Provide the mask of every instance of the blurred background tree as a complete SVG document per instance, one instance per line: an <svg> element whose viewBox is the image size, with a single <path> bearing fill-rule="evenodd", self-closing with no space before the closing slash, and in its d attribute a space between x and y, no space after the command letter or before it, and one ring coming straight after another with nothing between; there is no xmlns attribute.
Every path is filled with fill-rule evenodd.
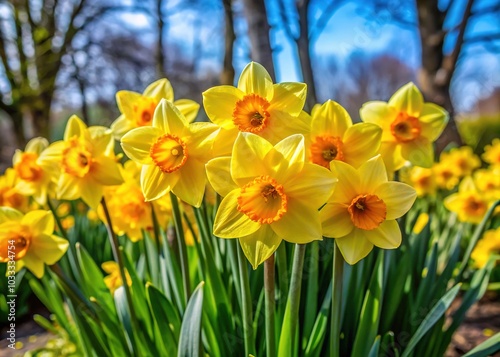
<svg viewBox="0 0 500 357"><path fill-rule="evenodd" d="M307 108L331 98L345 106L356 121L361 103L370 100L386 100L398 87L411 80L416 82L428 100L442 105L465 124L475 122L468 111L498 119L499 101L487 97L497 98L500 85L500 4L495 0L409 0L403 1L305 0L57 0L0 0L0 124L2 133L13 132L0 138L0 161L9 166L13 148L23 146L30 137L41 135L54 139L60 137L62 124L74 111L91 124L107 125L118 116L114 95L120 89L141 91L153 80L166 76L172 83L177 98L189 98L201 102L201 92L218 83L232 84L248 60L260 61L278 81L303 81L308 84ZM462 143L453 119L439 145L440 150L449 142ZM499 132L487 132L491 135L500 136Z"/></svg>

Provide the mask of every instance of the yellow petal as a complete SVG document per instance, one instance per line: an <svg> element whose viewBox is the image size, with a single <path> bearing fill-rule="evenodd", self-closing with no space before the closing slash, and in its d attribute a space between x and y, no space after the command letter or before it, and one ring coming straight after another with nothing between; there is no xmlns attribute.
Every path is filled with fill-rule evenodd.
<svg viewBox="0 0 500 357"><path fill-rule="evenodd" d="M398 89L394 95L389 99L389 104L398 110L398 111L407 113L410 116L419 118L423 108L423 97L421 93L417 87L411 82Z"/></svg>
<svg viewBox="0 0 500 357"><path fill-rule="evenodd" d="M275 173L274 177L279 181L283 181L287 178L295 175L301 171L304 165L305 157L305 152L304 137L299 134L295 134L284 139L275 145L273 149L269 151L264 160L270 170Z"/></svg>
<svg viewBox="0 0 500 357"><path fill-rule="evenodd" d="M42 165L59 165L62 158L62 151L66 148L66 143L63 141L57 141L52 144L39 155L38 162Z"/></svg>
<svg viewBox="0 0 500 357"><path fill-rule="evenodd" d="M339 238L347 235L353 230L354 226L352 222L346 205L335 203L329 203L320 210L320 218L322 225L323 235L326 237L335 238Z"/></svg>
<svg viewBox="0 0 500 357"><path fill-rule="evenodd" d="M232 152L234 143L239 132L238 128L234 127L232 129L228 130L221 128L218 130L217 135L214 141L213 146L213 157L224 156L230 156Z"/></svg>
<svg viewBox="0 0 500 357"><path fill-rule="evenodd" d="M92 146L92 155L97 156L100 154L104 154L109 156L114 154L114 140L112 132L109 128L102 126L93 126L88 128L88 134L90 135Z"/></svg>
<svg viewBox="0 0 500 357"><path fill-rule="evenodd" d="M253 221L247 216L239 211L237 208L238 203L237 198L240 193L240 189L235 189L226 195L219 206L214 223L213 234L221 238L240 238L256 232L261 227L260 223Z"/></svg>
<svg viewBox="0 0 500 357"><path fill-rule="evenodd" d="M49 235L53 234L55 221L53 215L50 211L38 210L34 210L36 211L31 211L26 214L21 221L21 224L25 225L30 227L34 235L44 234Z"/></svg>
<svg viewBox="0 0 500 357"><path fill-rule="evenodd" d="M362 164L358 170L361 180L361 184L360 189L367 193L373 193L378 186L383 183L388 181L386 169L382 157L379 155Z"/></svg>
<svg viewBox="0 0 500 357"><path fill-rule="evenodd" d="M91 208L95 210L98 208L103 196L103 186L99 185L94 181L90 181L86 180L88 181L82 183L80 187L81 191L81 197L84 202Z"/></svg>
<svg viewBox="0 0 500 357"><path fill-rule="evenodd" d="M362 230L356 228L347 235L341 238L336 238L335 242L338 246L346 262L351 265L356 264L360 260L366 257L370 253L373 248L373 244L365 237Z"/></svg>
<svg viewBox="0 0 500 357"><path fill-rule="evenodd" d="M421 137L420 139L409 142L403 143L401 145L401 153L403 157L409 161L414 165L426 168L431 168L434 162L434 150L431 142L430 142L425 138Z"/></svg>
<svg viewBox="0 0 500 357"><path fill-rule="evenodd" d="M387 210L386 215L386 220L393 220L399 218L407 212L412 206L416 198L416 191L410 186L406 184L398 182L388 182L380 184L375 193L379 198L383 200L386 205Z"/></svg>
<svg viewBox="0 0 500 357"><path fill-rule="evenodd" d="M306 163L301 171L287 180L285 186L286 195L294 198L313 208L318 209L324 204L333 193L335 186L338 181L334 174L329 170L318 165Z"/></svg>
<svg viewBox="0 0 500 357"><path fill-rule="evenodd" d="M421 135L426 138L431 142L435 141L439 137L443 131L449 119L449 115L447 111L443 108L433 103L425 103L419 119L421 126Z"/></svg>
<svg viewBox="0 0 500 357"><path fill-rule="evenodd" d="M49 144L48 140L42 137L38 137L31 139L27 144L25 150L25 152L32 152L38 154L39 154L49 146Z"/></svg>
<svg viewBox="0 0 500 357"><path fill-rule="evenodd" d="M384 161L388 173L392 173L398 170L403 167L406 161L403 157L401 153L401 146L395 142L381 142L380 153Z"/></svg>
<svg viewBox="0 0 500 357"><path fill-rule="evenodd" d="M246 94L255 93L269 101L273 98L273 83L271 78L269 74L265 68L261 65L255 62L251 62L244 68L240 76L238 83L238 88Z"/></svg>
<svg viewBox="0 0 500 357"><path fill-rule="evenodd" d="M288 82L288 83L273 84L274 91L274 95L269 108L288 112L291 116L298 116L301 112L304 106L307 94L307 85L303 83Z"/></svg>
<svg viewBox="0 0 500 357"><path fill-rule="evenodd" d="M210 160L206 165L206 170L209 182L214 190L219 194L224 197L231 191L238 188L232 179L230 171L231 159L230 157L221 157Z"/></svg>
<svg viewBox="0 0 500 357"><path fill-rule="evenodd" d="M257 267L271 256L279 246L282 240L269 228L270 227L265 225L255 233L240 238L239 241L242 249L245 255L254 269L257 269Z"/></svg>
<svg viewBox="0 0 500 357"><path fill-rule="evenodd" d="M182 99L174 101L174 104L184 116L189 123L193 122L196 118L198 114L200 106L198 103L192 100L186 99Z"/></svg>
<svg viewBox="0 0 500 357"><path fill-rule="evenodd" d="M301 114L298 116L291 116L288 112L276 109L269 109L268 111L270 115L269 123L264 130L259 133L259 135L267 140L274 145L281 140L291 135L298 134L306 134L309 132L310 124L307 120L308 119L307 114Z"/></svg>
<svg viewBox="0 0 500 357"><path fill-rule="evenodd" d="M118 185L122 183L123 179L118 165L114 158L107 157L102 155L99 159L92 163L92 175L95 180L99 183L103 185Z"/></svg>
<svg viewBox="0 0 500 357"><path fill-rule="evenodd" d="M240 132L234 144L231 165L231 175L236 183L240 186L246 184L249 180L261 175L267 175L268 173L265 167L255 163L261 163L268 152L272 150L273 146L266 140L252 133L244 133Z"/></svg>
<svg viewBox="0 0 500 357"><path fill-rule="evenodd" d="M343 137L345 132L352 124L352 120L346 110L339 104L331 100L328 100L315 111L312 119L311 128L311 136L326 135L337 136L341 138Z"/></svg>
<svg viewBox="0 0 500 357"><path fill-rule="evenodd" d="M173 89L170 82L165 78L156 81L151 84L144 90L143 95L147 97L154 98L159 103L161 99L165 99L169 101L174 101L174 94Z"/></svg>
<svg viewBox="0 0 500 357"><path fill-rule="evenodd" d="M118 106L120 113L124 114L127 118L133 118L135 114L133 106L142 99L142 95L138 93L130 91L123 90L117 92L116 95L117 106Z"/></svg>
<svg viewBox="0 0 500 357"><path fill-rule="evenodd" d="M225 129L230 129L235 127L233 120L233 113L237 101L243 99L244 93L240 90L232 86L225 85L223 86L217 86L209 89L203 93L203 105L207 115L211 121Z"/></svg>
<svg viewBox="0 0 500 357"><path fill-rule="evenodd" d="M315 209L299 201L289 197L287 211L281 219L271 224L272 229L280 238L293 243L303 244L311 242L315 240L322 240L322 235L321 224L319 216L319 212Z"/></svg>
<svg viewBox="0 0 500 357"><path fill-rule="evenodd" d="M204 168L204 163L200 162L195 159L189 158L181 169L180 171L181 177L172 188L172 192L183 201L195 207L200 207L201 203L202 203L207 179Z"/></svg>
<svg viewBox="0 0 500 357"><path fill-rule="evenodd" d="M189 157L195 157L200 160L205 162L212 158L213 154L212 150L214 141L217 136L218 132L218 126L211 123L205 122L197 122L189 125L190 137L187 142L188 148L188 153Z"/></svg>
<svg viewBox="0 0 500 357"><path fill-rule="evenodd" d="M87 127L83 121L75 115L74 115L69 118L69 119L66 125L64 136L64 140L66 141L75 136L79 137L83 137L85 134Z"/></svg>
<svg viewBox="0 0 500 357"><path fill-rule="evenodd" d="M400 228L396 220L386 220L380 224L380 226L372 230L363 231L365 237L374 245L380 248L387 249L394 249L400 246L402 241Z"/></svg>
<svg viewBox="0 0 500 357"><path fill-rule="evenodd" d="M353 198L359 194L358 190L361 184L361 180L357 170L356 170L351 166L343 162L337 160L333 160L330 164L331 170L338 179L338 182L336 187L331 198L332 202L345 203L350 204Z"/></svg>
<svg viewBox="0 0 500 357"><path fill-rule="evenodd" d="M30 253L34 254L41 261L42 261L48 265L52 265L59 261L65 253L69 246L69 242L62 238L58 237L54 235L43 234L32 240L32 245L30 249Z"/></svg>
<svg viewBox="0 0 500 357"><path fill-rule="evenodd" d="M7 207L0 207L0 224L9 221L19 221L23 218L23 214L19 211L13 208Z"/></svg>
<svg viewBox="0 0 500 357"><path fill-rule="evenodd" d="M101 264L102 269L106 272L106 273L111 274L114 272L118 271L118 267L116 262L112 261L108 261Z"/></svg>
<svg viewBox="0 0 500 357"><path fill-rule="evenodd" d="M22 260L25 267L33 273L36 277L40 279L43 277L44 273L44 269L45 267L43 261L41 260L35 255L29 252L23 258Z"/></svg>
<svg viewBox="0 0 500 357"><path fill-rule="evenodd" d="M371 101L364 104L360 110L360 116L363 122L370 123L377 125L382 128L383 134L382 141L386 141L392 139L392 135L390 130L390 126L392 122L397 118L398 112L395 108L391 107L388 103L380 101Z"/></svg>
<svg viewBox="0 0 500 357"><path fill-rule="evenodd" d="M160 170L157 166L153 164L154 165L144 165L141 171L141 187L146 201L150 201L155 200L169 193L172 187L177 183L180 178L180 173L177 171L170 173L165 173Z"/></svg>
<svg viewBox="0 0 500 357"><path fill-rule="evenodd" d="M56 194L58 199L69 200L74 200L80 197L80 184L82 180L74 176L68 174L62 173L59 179L57 186L58 188Z"/></svg>
<svg viewBox="0 0 500 357"><path fill-rule="evenodd" d="M124 115L121 115L111 124L110 129L112 130L114 137L116 140L120 140L125 134L136 127L133 121L129 120L128 121Z"/></svg>
<svg viewBox="0 0 500 357"><path fill-rule="evenodd" d="M173 104L173 103L165 100L161 100L156 109L154 113L152 126L159 129L164 133L174 134L180 137L184 136L186 131L189 124L182 114L180 112Z"/></svg>
<svg viewBox="0 0 500 357"><path fill-rule="evenodd" d="M126 155L133 160L144 165L150 164L152 161L150 154L151 145L162 135L162 131L154 127L145 127L147 126L138 128L132 130L123 136L121 140L121 145Z"/></svg>
<svg viewBox="0 0 500 357"><path fill-rule="evenodd" d="M344 161L357 168L369 159L378 154L380 147L382 132L381 128L374 124L368 123L358 123L348 128L344 136L343 142L344 144L343 149Z"/></svg>

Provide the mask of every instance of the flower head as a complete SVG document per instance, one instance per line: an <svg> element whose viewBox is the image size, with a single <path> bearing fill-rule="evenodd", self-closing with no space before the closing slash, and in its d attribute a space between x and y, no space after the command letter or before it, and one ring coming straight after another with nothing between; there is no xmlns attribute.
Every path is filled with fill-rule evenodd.
<svg viewBox="0 0 500 357"><path fill-rule="evenodd" d="M170 102L162 100L155 113L151 127L142 127L134 129L123 136L121 143L123 150L134 161L143 165L141 176L141 186L146 202L158 199L171 191L182 200L194 206L199 207L202 201L206 183L206 175L204 171L204 165L212 156L212 147L216 132L217 126L210 123L189 123L174 105Z"/></svg>
<svg viewBox="0 0 500 357"><path fill-rule="evenodd" d="M110 291L113 296L115 290L123 285L123 281L120 272L118 264L114 261L108 261L103 263L102 263L101 267L108 275L104 278L104 282ZM125 269L125 274L128 286L132 286L132 281L128 272Z"/></svg>
<svg viewBox="0 0 500 357"><path fill-rule="evenodd" d="M215 158L207 163L208 178L213 188L224 197L218 209L214 224L214 234L221 238L238 238L243 251L254 269L274 253L282 240L302 244L322 239L321 228L318 209L324 204L333 191L336 178L330 171L320 166L305 162L306 155L303 135L291 135L273 146L270 142L252 133L240 133L235 142L232 157Z"/></svg>
<svg viewBox="0 0 500 357"><path fill-rule="evenodd" d="M500 167L500 139L496 138L492 141L491 145L486 145L484 149L484 153L482 155L483 160L488 163L492 165L499 165Z"/></svg>
<svg viewBox="0 0 500 357"><path fill-rule="evenodd" d="M20 192L16 186L18 179L15 170L12 168L8 168L3 175L0 176L0 207L4 206L14 208L24 212L28 210L29 202L28 197L24 195Z"/></svg>
<svg viewBox="0 0 500 357"><path fill-rule="evenodd" d="M61 172L57 185L56 191L57 199L74 200L81 197L91 208L96 209L103 196L103 187L109 185L117 185L123 182L118 165L113 151L114 143L111 131L103 127L88 127L77 117L72 115L67 124L63 140L52 144L40 154L40 159L46 162L56 163L60 168Z"/></svg>
<svg viewBox="0 0 500 357"><path fill-rule="evenodd" d="M434 195L436 191L437 187L435 179L435 172L431 169L414 166L409 168L405 175L402 173L401 177L405 176L404 181L409 184L415 189L418 196L420 197L428 195Z"/></svg>
<svg viewBox="0 0 500 357"><path fill-rule="evenodd" d="M414 84L410 82L401 88L390 98L389 102L373 101L364 104L360 111L362 121L376 124L383 129L381 153L390 172L396 171L404 165L406 159L416 166L431 167L434 160L434 152L432 144L442 132L448 121L448 114L443 108L432 103L424 103L422 94Z"/></svg>
<svg viewBox="0 0 500 357"><path fill-rule="evenodd" d="M411 186L398 182L388 181L386 170L381 157L378 156L369 160L357 169L341 161L332 161L331 166L332 171L338 175L339 182L332 196L320 212L323 228L323 236L334 238L345 260L350 264L354 264L366 256L372 249L374 245L384 249L395 249L401 244L401 233L396 219L405 214L411 207L416 197L416 192Z"/></svg>
<svg viewBox="0 0 500 357"><path fill-rule="evenodd" d="M472 148L468 146L463 146L461 147L452 149L448 152L443 152L440 157L440 162L444 163L450 167L454 172L455 176L460 178L462 177L471 175L473 171L477 168L481 166L481 162L478 156L474 155Z"/></svg>
<svg viewBox="0 0 500 357"><path fill-rule="evenodd" d="M191 100L185 99L178 100L174 102L174 93L170 82L165 77L149 85L142 94L124 90L117 92L116 97L118 107L121 113L120 117L112 123L111 128L117 140L121 139L124 134L135 128L143 126L151 126L155 110L162 99L165 99L174 103L174 104L187 119L190 122L196 118L199 108L199 104Z"/></svg>
<svg viewBox="0 0 500 357"><path fill-rule="evenodd" d="M0 207L0 262L5 263L9 261L12 254L15 262L16 272L25 267L33 273L36 277L41 278L44 273L44 265L54 265L65 253L69 245L68 241L53 235L54 227L54 219L51 211L36 210L24 214L14 209L5 207Z"/></svg>
<svg viewBox="0 0 500 357"><path fill-rule="evenodd" d="M361 123L353 125L350 116L344 108L334 101L329 100L322 105L314 108L312 112L310 139L310 143L308 143L308 154L309 160L313 163L329 168L331 160L338 160L343 161L355 167L359 167L363 163L378 153L382 131L378 126L370 123Z"/></svg>
<svg viewBox="0 0 500 357"><path fill-rule="evenodd" d="M500 228L486 231L483 236L478 242L471 254L471 257L474 261L476 267L481 268L485 266L490 258L491 254L500 254Z"/></svg>
<svg viewBox="0 0 500 357"><path fill-rule="evenodd" d="M237 88L227 85L213 87L203 93L203 102L205 110L210 120L220 126L221 130L215 145L224 144L217 152L229 154L238 132L250 132L262 137L274 144L292 134L309 132L308 124L301 113L305 102L306 94L306 85L302 83L289 83L273 84L271 77L264 67L257 63L252 62L244 68L239 79Z"/></svg>

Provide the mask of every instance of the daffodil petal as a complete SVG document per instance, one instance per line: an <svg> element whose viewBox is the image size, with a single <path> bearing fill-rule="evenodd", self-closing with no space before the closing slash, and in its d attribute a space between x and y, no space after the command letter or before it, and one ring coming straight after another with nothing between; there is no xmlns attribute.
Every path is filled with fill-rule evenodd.
<svg viewBox="0 0 500 357"><path fill-rule="evenodd" d="M338 246L346 262L351 265L354 265L369 254L373 248L373 244L365 237L362 230L358 229L353 229L350 233L345 236L340 238L336 238L335 242Z"/></svg>
<svg viewBox="0 0 500 357"><path fill-rule="evenodd" d="M116 140L120 140L125 134L136 127L132 121L131 120L127 120L125 116L121 115L111 124L110 128L113 133L113 135Z"/></svg>
<svg viewBox="0 0 500 357"><path fill-rule="evenodd" d="M44 270L45 266L43 261L39 259L36 255L27 253L22 260L25 267L33 273L38 279L42 278L44 274Z"/></svg>
<svg viewBox="0 0 500 357"><path fill-rule="evenodd" d="M396 220L386 220L380 224L380 226L372 230L368 230L364 231L364 236L374 245L380 248L387 249L395 249L401 245L402 237L400 229L398 224Z"/></svg>
<svg viewBox="0 0 500 357"><path fill-rule="evenodd" d="M52 265L59 261L65 253L69 246L69 242L62 238L52 235L46 234L42 234L32 241L32 245L29 252L37 256L40 261L42 261L48 265Z"/></svg>
<svg viewBox="0 0 500 357"><path fill-rule="evenodd" d="M286 83L273 84L274 91L274 95L271 103L270 104L270 109L273 108L284 111L288 112L291 116L298 116L301 112L304 106L307 94L307 88L306 84L302 83L288 82L284 82Z"/></svg>
<svg viewBox="0 0 500 357"><path fill-rule="evenodd" d="M253 221L247 216L237 209L238 204L237 199L240 193L240 189L235 189L227 194L221 202L217 212L214 223L213 234L221 238L240 238L256 232L261 227L260 223Z"/></svg>
<svg viewBox="0 0 500 357"><path fill-rule="evenodd" d="M233 129L228 130L221 128L218 130L217 135L214 141L213 146L213 156L215 157L226 156L230 156L232 152L234 143L238 135L239 131L236 127L231 128Z"/></svg>
<svg viewBox="0 0 500 357"><path fill-rule="evenodd" d="M175 185L180 178L179 172L177 171L170 173L165 173L160 170L156 165L144 165L141 171L141 187L146 201L152 201L157 199L161 197L170 192L171 188Z"/></svg>
<svg viewBox="0 0 500 357"><path fill-rule="evenodd" d="M322 225L323 235L326 237L335 238L339 238L347 235L353 230L354 226L351 220L350 215L347 209L347 206L341 204L335 203L329 203L320 210L320 218Z"/></svg>
<svg viewBox="0 0 500 357"><path fill-rule="evenodd" d="M114 138L112 132L109 128L102 126L93 126L88 128L88 132L90 136L92 145L92 152L96 155L101 154L110 155L114 155Z"/></svg>
<svg viewBox="0 0 500 357"><path fill-rule="evenodd" d="M304 137L299 134L295 134L284 139L275 145L274 148L269 151L264 159L269 169L276 173L275 177L279 182L287 177L293 176L301 171L304 165L305 157Z"/></svg>
<svg viewBox="0 0 500 357"><path fill-rule="evenodd" d="M357 170L351 166L341 161L334 160L330 163L330 167L335 176L339 179L336 187L333 193L332 198L334 202L350 203L355 196L359 195L358 190L361 184L361 180Z"/></svg>
<svg viewBox="0 0 500 357"><path fill-rule="evenodd" d="M167 101L162 99L156 108L154 113L152 126L159 129L164 133L176 135L180 137L184 136L189 124L180 111L176 108L172 102Z"/></svg>
<svg viewBox="0 0 500 357"><path fill-rule="evenodd" d="M103 185L117 185L122 184L123 180L118 164L114 158L102 156L92 164L92 175L95 180L99 183Z"/></svg>
<svg viewBox="0 0 500 357"><path fill-rule="evenodd" d="M319 212L315 209L299 201L289 197L287 211L281 219L271 224L272 230L281 238L289 242L303 244L316 240L322 240L321 221L320 223Z"/></svg>
<svg viewBox="0 0 500 357"><path fill-rule="evenodd" d="M255 93L269 101L273 98L273 83L271 78L269 74L265 68L261 65L255 62L251 62L244 68L240 76L238 83L238 88L242 91L247 94Z"/></svg>
<svg viewBox="0 0 500 357"><path fill-rule="evenodd" d="M49 143L47 139L42 137L37 137L32 139L27 143L25 148L25 152L30 152L38 154L38 155L49 146Z"/></svg>
<svg viewBox="0 0 500 357"><path fill-rule="evenodd" d="M5 222L8 221L19 221L23 218L23 214L19 211L13 208L7 207L0 207L0 224Z"/></svg>
<svg viewBox="0 0 500 357"><path fill-rule="evenodd" d="M388 220L393 220L401 217L411 208L416 198L416 191L410 186L406 184L398 182L385 182L376 188L376 195L383 200L387 207L386 218Z"/></svg>
<svg viewBox="0 0 500 357"><path fill-rule="evenodd" d="M162 98L172 102L174 99L174 94L172 86L170 82L167 78L163 78L151 83L144 91L142 95L148 97L153 98L158 102L160 102Z"/></svg>
<svg viewBox="0 0 500 357"><path fill-rule="evenodd" d="M75 136L78 137L83 137L85 132L86 132L87 127L83 121L75 115L74 115L69 118L69 119L66 125L64 136L64 140L66 141Z"/></svg>
<svg viewBox="0 0 500 357"><path fill-rule="evenodd" d="M306 163L300 172L290 177L286 182L286 194L291 197L302 202L312 208L319 209L331 196L338 181L334 174L329 170L318 165Z"/></svg>
<svg viewBox="0 0 500 357"><path fill-rule="evenodd" d="M421 137L419 140L415 140L401 144L401 152L402 156L416 166L420 166L426 168L431 168L434 162L434 150L431 142L426 139Z"/></svg>
<svg viewBox="0 0 500 357"><path fill-rule="evenodd" d="M203 200L203 197L207 180L204 168L204 163L197 160L189 158L181 169L181 177L172 188L172 192L183 201L195 207L200 207Z"/></svg>
<svg viewBox="0 0 500 357"><path fill-rule="evenodd" d="M62 173L59 179L57 186L58 188L56 194L58 199L74 200L80 197L80 181L82 180L66 173Z"/></svg>
<svg viewBox="0 0 500 357"><path fill-rule="evenodd" d="M210 160L206 165L206 169L208 180L215 191L223 197L233 190L238 188L232 179L230 171L231 161L231 157L221 157Z"/></svg>
<svg viewBox="0 0 500 357"><path fill-rule="evenodd" d="M189 125L190 136L187 142L188 148L188 152L190 157L196 157L196 158L206 162L213 157L212 153L213 145L214 141L217 136L218 132L218 126L211 123L203 122L197 122Z"/></svg>
<svg viewBox="0 0 500 357"><path fill-rule="evenodd" d="M362 165L360 167L358 171L361 179L361 190L368 192L374 192L377 187L381 184L388 181L388 178L385 165L383 160L380 155L369 160Z"/></svg>
<svg viewBox="0 0 500 357"><path fill-rule="evenodd" d="M31 211L27 213L21 220L21 224L25 225L30 226L33 231L34 235L44 234L51 235L54 230L54 226L55 222L53 214L49 211L39 210L34 210L36 211Z"/></svg>
<svg viewBox="0 0 500 357"><path fill-rule="evenodd" d="M345 133L343 140L344 145L343 147L344 161L357 168L369 159L378 154L380 147L382 132L381 128L374 124L368 123L358 123L348 128Z"/></svg>
<svg viewBox="0 0 500 357"><path fill-rule="evenodd" d="M252 234L239 238L240 245L245 255L254 269L257 269L257 267L271 256L278 248L282 240L267 225L263 225L259 230Z"/></svg>
<svg viewBox="0 0 500 357"><path fill-rule="evenodd" d="M135 114L133 106L139 101L141 100L142 96L141 94L131 91L121 90L116 93L116 101L120 112L128 118L134 118Z"/></svg>
<svg viewBox="0 0 500 357"><path fill-rule="evenodd" d="M269 109L270 118L269 123L265 129L258 134L267 140L273 145L291 135L298 134L308 134L310 124L306 121L308 116L301 114L298 116L291 116L288 112L275 109Z"/></svg>
<svg viewBox="0 0 500 357"><path fill-rule="evenodd" d="M421 135L428 139L431 143L439 137L443 131L449 119L449 115L447 111L443 108L433 103L425 103L421 113L419 119L421 126Z"/></svg>
<svg viewBox="0 0 500 357"><path fill-rule="evenodd" d="M192 100L186 99L182 99L174 101L174 104L184 116L189 123L193 122L196 118L198 114L200 106L198 103Z"/></svg>
<svg viewBox="0 0 500 357"><path fill-rule="evenodd" d="M403 167L406 161L403 157L401 153L402 150L400 145L395 142L381 142L380 153L383 159L388 173L393 173Z"/></svg>
<svg viewBox="0 0 500 357"><path fill-rule="evenodd" d="M144 127L137 128L130 131L121 138L121 145L126 155L133 160L144 165L150 164L152 161L150 154L151 147L158 138L162 135L162 131L160 129L153 127L148 127L144 126Z"/></svg>
<svg viewBox="0 0 500 357"><path fill-rule="evenodd" d="M328 100L317 109L316 109L312 118L311 129L311 136L319 136L323 135L336 136L342 138L348 127L352 126L352 120L348 113L341 105L334 101Z"/></svg>
<svg viewBox="0 0 500 357"><path fill-rule="evenodd" d="M80 185L81 193L81 197L84 202L90 207L96 211L101 201L103 197L103 186L94 181L88 181Z"/></svg>
<svg viewBox="0 0 500 357"><path fill-rule="evenodd" d="M388 103L380 101L371 101L364 104L360 110L360 116L363 122L368 123L372 123L382 128L383 133L382 142L392 138L390 131L390 124L397 118L398 112L395 108L391 107Z"/></svg>
<svg viewBox="0 0 500 357"><path fill-rule="evenodd" d="M225 85L223 86L217 86L209 89L203 93L203 105L206 112L211 121L225 129L230 129L235 127L233 120L233 112L236 106L236 102L244 98L244 93L240 90L232 86Z"/></svg>
<svg viewBox="0 0 500 357"><path fill-rule="evenodd" d="M406 113L410 116L415 117L419 117L423 107L424 102L423 97L419 89L411 82L410 82L399 89L395 92L388 102L391 106L395 107L398 111Z"/></svg>
<svg viewBox="0 0 500 357"><path fill-rule="evenodd" d="M268 174L265 167L262 165L256 165L255 162L262 162L269 151L273 150L273 146L266 140L252 133L244 133L240 132L234 144L231 165L231 175L236 183L240 186L242 186L255 177Z"/></svg>
<svg viewBox="0 0 500 357"><path fill-rule="evenodd" d="M57 141L53 143L46 149L41 153L37 161L42 165L46 165L50 166L55 164L58 165L62 159L62 152L66 146L66 142L62 141Z"/></svg>

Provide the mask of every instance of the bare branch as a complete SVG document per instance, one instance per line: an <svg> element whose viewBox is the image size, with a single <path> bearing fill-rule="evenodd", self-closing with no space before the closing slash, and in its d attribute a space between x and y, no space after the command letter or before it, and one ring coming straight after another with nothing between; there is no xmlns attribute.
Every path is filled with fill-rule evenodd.
<svg viewBox="0 0 500 357"><path fill-rule="evenodd" d="M477 34L465 39L464 38L464 43L470 44L474 43L483 42L488 42L500 40L500 31L499 33L483 34Z"/></svg>
<svg viewBox="0 0 500 357"><path fill-rule="evenodd" d="M321 33L324 29L330 19L333 15L343 4L345 0L330 0L330 2L326 5L321 14L321 15L316 22L312 27L310 31L309 36L310 41L314 41Z"/></svg>
<svg viewBox="0 0 500 357"><path fill-rule="evenodd" d="M297 37L293 35L292 31L291 30L290 22L286 13L286 7L284 3L284 0L278 0L279 10L279 15L281 20L282 26L286 35L291 39L295 41L297 41Z"/></svg>

